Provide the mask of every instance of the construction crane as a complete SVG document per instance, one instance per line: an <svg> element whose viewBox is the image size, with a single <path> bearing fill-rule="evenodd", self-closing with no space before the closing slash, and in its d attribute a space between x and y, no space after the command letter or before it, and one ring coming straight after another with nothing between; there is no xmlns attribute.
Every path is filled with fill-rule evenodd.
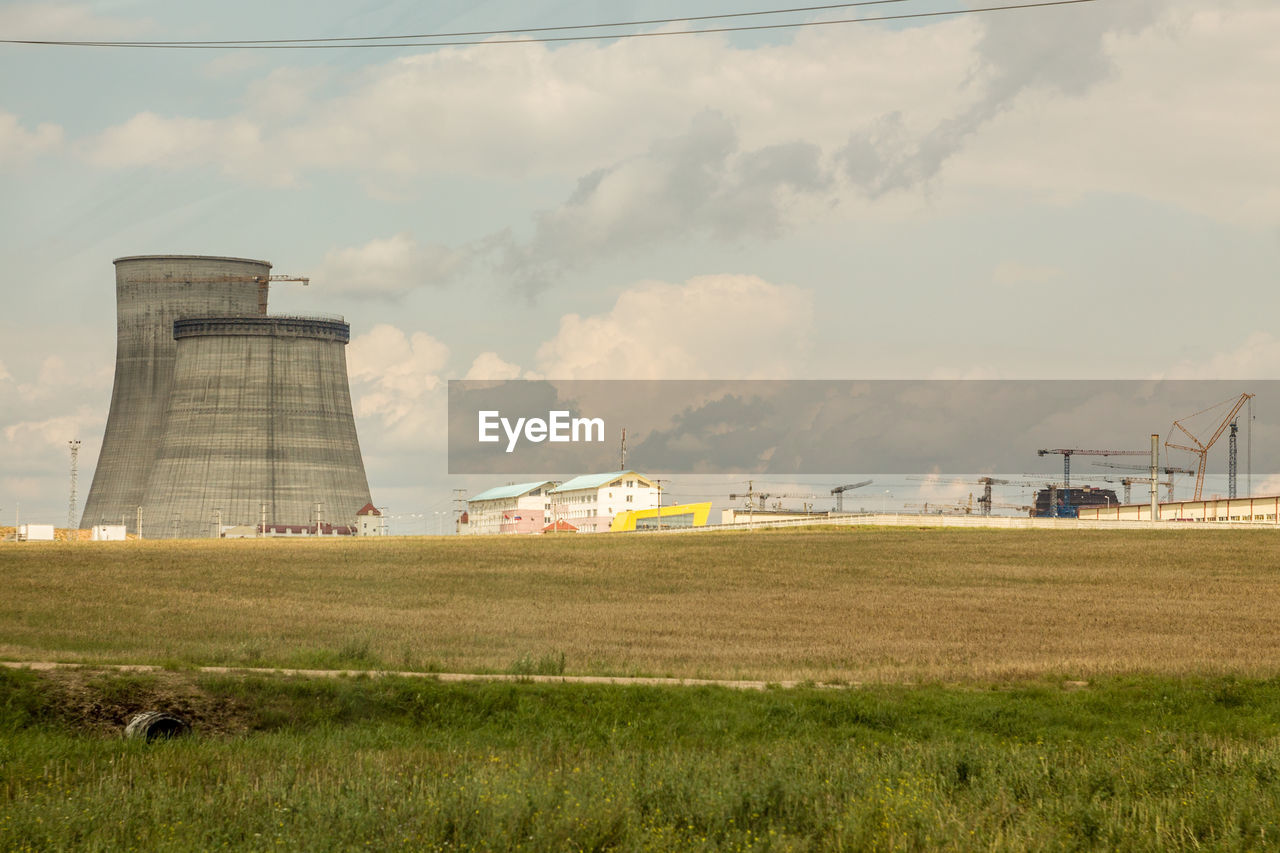
<svg viewBox="0 0 1280 853"><path fill-rule="evenodd" d="M929 514L931 506L936 514L947 514L952 515L961 514L968 515L972 514L974 499L973 494L969 493L967 502L962 499L956 499L950 503L908 502L903 504L904 509L920 509L922 514Z"/></svg>
<svg viewBox="0 0 1280 853"><path fill-rule="evenodd" d="M781 493L769 493L755 490L753 481L749 481L747 493L734 493L729 495L729 500L736 500L742 498L746 499L745 508L750 509L760 508L765 510L767 501L771 498L775 499L775 508L781 508L781 499L813 499L817 496L813 494Z"/></svg>
<svg viewBox="0 0 1280 853"><path fill-rule="evenodd" d="M1171 427L1169 439L1165 441L1165 448L1183 450L1196 454L1198 458L1196 477L1196 483L1193 500L1197 501L1201 500L1204 477L1206 472L1208 451L1235 418L1244 404L1256 395L1243 392L1238 398L1228 399L1181 419L1174 421ZM1184 425L1186 421L1232 403L1230 411L1217 426L1211 437L1204 443ZM1190 439L1191 445L1173 443L1176 429Z"/></svg>
<svg viewBox="0 0 1280 853"><path fill-rule="evenodd" d="M303 277L280 275L226 275L220 276L194 278L190 277L162 278L142 278L133 280L142 283L225 283L256 282L258 286L258 304L259 314L265 315L267 310L269 287L271 282L299 282L305 286L309 285L310 277Z"/></svg>
<svg viewBox="0 0 1280 853"><path fill-rule="evenodd" d="M1103 478L1107 482L1118 482L1122 484L1124 492L1123 502L1128 505L1131 501L1131 485L1135 483L1144 484L1152 482L1150 476L1124 476L1116 480L1109 477ZM1174 485L1172 476L1167 480L1157 481L1157 485L1164 486L1167 488L1167 500L1172 503Z"/></svg>
<svg viewBox="0 0 1280 853"><path fill-rule="evenodd" d="M1194 469L1168 465L1160 465L1157 472L1169 475L1168 481L1161 481L1158 485L1164 485L1168 487L1167 499L1170 503L1174 501L1174 492L1175 474L1185 474L1190 475L1196 473ZM1150 466L1134 466L1112 463L1100 462L1095 465L1123 471L1150 472ZM1125 485L1125 503L1129 503L1128 483L1150 483L1150 477L1126 476L1119 481ZM1109 482L1115 481L1103 477Z"/></svg>
<svg viewBox="0 0 1280 853"><path fill-rule="evenodd" d="M1037 450L1037 456L1054 455L1063 455L1063 488L1070 488L1070 463L1072 455L1103 456L1150 456L1150 450L1098 450L1074 448L1060 448L1056 449L1043 449Z"/></svg>
<svg viewBox="0 0 1280 853"><path fill-rule="evenodd" d="M1228 498L1233 499L1237 497L1237 447L1238 419L1233 419L1230 425L1228 463Z"/></svg>
<svg viewBox="0 0 1280 853"><path fill-rule="evenodd" d="M831 495L835 496L836 501L835 512L843 512L843 496L844 492L860 488L872 484L873 480L868 479L857 483L838 486L831 490Z"/></svg>

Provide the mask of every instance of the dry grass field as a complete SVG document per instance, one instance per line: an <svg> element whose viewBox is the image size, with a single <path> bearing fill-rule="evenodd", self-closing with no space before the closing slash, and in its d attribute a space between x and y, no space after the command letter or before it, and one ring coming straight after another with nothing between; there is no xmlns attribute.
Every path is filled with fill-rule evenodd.
<svg viewBox="0 0 1280 853"><path fill-rule="evenodd" d="M1093 677L1119 673L1276 675L1280 670L1280 537L1269 531L1021 531L843 528L693 535L398 539L365 541L38 543L0 545L0 658L12 660L395 669L473 672L550 672L817 681L978 682Z"/></svg>

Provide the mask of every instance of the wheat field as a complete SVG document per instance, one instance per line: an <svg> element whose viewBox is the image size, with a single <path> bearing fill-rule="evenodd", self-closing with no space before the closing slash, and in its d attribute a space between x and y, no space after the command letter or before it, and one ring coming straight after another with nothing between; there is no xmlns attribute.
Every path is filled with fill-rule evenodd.
<svg viewBox="0 0 1280 853"><path fill-rule="evenodd" d="M1270 677L1280 670L1280 538L1270 531L1037 531L884 529L866 527L688 535L489 537L324 541L36 543L0 545L0 657L7 660L383 669L461 672L535 672L849 682L982 682L1082 678L1129 673Z"/></svg>

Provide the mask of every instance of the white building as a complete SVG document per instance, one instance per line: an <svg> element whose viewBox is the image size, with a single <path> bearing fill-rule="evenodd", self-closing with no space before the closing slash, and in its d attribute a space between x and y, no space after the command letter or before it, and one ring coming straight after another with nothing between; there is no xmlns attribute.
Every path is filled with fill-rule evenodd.
<svg viewBox="0 0 1280 853"><path fill-rule="evenodd" d="M123 525L114 525L100 524L91 526L91 541L126 541L126 527Z"/></svg>
<svg viewBox="0 0 1280 853"><path fill-rule="evenodd" d="M356 513L356 536L383 536L388 534L386 520L382 512L371 504L367 504Z"/></svg>
<svg viewBox="0 0 1280 853"><path fill-rule="evenodd" d="M477 534L522 533L538 533L550 522L551 506L549 493L555 485L554 481L545 480L536 482L495 487L467 500L467 523L463 532Z"/></svg>
<svg viewBox="0 0 1280 853"><path fill-rule="evenodd" d="M614 515L626 510L656 509L659 505L660 491L656 483L632 470L625 470L599 474L582 475L566 482L550 491L550 523L566 521L584 533L610 531Z"/></svg>
<svg viewBox="0 0 1280 853"><path fill-rule="evenodd" d="M55 541L54 525L50 524L23 524L18 526L16 533L16 537L18 541Z"/></svg>

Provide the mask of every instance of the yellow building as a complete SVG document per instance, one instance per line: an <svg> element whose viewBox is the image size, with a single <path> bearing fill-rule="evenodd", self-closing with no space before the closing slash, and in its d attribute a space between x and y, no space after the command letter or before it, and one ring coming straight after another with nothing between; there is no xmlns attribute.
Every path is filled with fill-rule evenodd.
<svg viewBox="0 0 1280 853"><path fill-rule="evenodd" d="M612 532L684 528L706 526L711 508L711 502L703 502L640 510L625 510L614 516L610 530Z"/></svg>

